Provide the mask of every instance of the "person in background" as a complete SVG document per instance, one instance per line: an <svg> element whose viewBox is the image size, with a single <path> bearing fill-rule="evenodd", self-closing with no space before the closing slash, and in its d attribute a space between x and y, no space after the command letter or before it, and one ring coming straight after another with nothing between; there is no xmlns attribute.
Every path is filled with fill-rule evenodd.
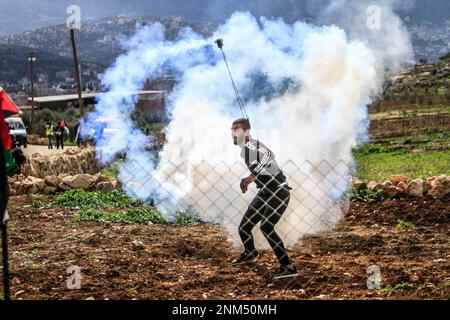
<svg viewBox="0 0 450 320"><path fill-rule="evenodd" d="M83 131L82 133L83 127L82 119L80 119L74 129L75 129L76 134L75 139L77 143L77 146L80 148L82 144L85 145L85 143L83 143Z"/></svg>
<svg viewBox="0 0 450 320"><path fill-rule="evenodd" d="M45 130L46 136L48 139L48 149L53 149L53 145L52 141L54 136L54 126L49 122L47 122L45 126Z"/></svg>
<svg viewBox="0 0 450 320"><path fill-rule="evenodd" d="M58 122L55 127L54 130L56 142L56 147L58 150L61 145L61 149L64 149L64 134L65 130L63 126L62 127L62 122Z"/></svg>

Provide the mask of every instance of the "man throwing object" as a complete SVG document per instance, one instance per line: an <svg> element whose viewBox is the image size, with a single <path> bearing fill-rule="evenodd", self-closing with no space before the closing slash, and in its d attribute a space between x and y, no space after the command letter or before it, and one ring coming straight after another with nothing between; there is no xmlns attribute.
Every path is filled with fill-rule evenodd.
<svg viewBox="0 0 450 320"><path fill-rule="evenodd" d="M248 119L242 118L234 121L232 125L232 135L234 144L242 148L241 154L250 172L249 176L241 180L240 187L243 193L247 192L248 185L255 182L258 189L258 193L249 206L243 217L239 227L239 234L244 246L245 250L237 259L233 260L233 264L242 264L247 263L257 258L258 252L255 247L252 231L257 223L261 222L260 228L263 234L269 243L281 265L280 270L275 274L274 278L279 279L299 276L296 270L291 263L285 249L282 241L276 232L275 227L288 205L290 198L290 188L283 173L279 167L272 152L262 143L250 137L250 123Z"/></svg>

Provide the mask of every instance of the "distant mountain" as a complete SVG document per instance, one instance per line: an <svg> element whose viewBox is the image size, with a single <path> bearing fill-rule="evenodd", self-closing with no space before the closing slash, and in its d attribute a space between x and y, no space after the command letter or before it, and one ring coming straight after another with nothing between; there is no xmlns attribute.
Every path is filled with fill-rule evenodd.
<svg viewBox="0 0 450 320"><path fill-rule="evenodd" d="M120 15L113 18L105 18L98 20L84 20L81 29L76 31L76 37L79 59L82 65L90 62L95 65L93 69L100 72L112 64L122 52L120 42L135 33L137 24L152 24L158 21L166 26L166 35L169 39L175 37L182 28L189 26L195 31L204 35L211 35L215 26L198 20L192 20L181 17L169 17L157 18ZM34 51L39 60L37 68L48 74L52 78L56 71L73 71L72 52L69 33L65 24L61 24L8 36L0 37L0 81L14 81L28 75L28 67L27 58L30 51ZM435 61L450 51L450 20L439 25L426 22L414 23L408 19L407 23L411 36L417 60L424 57L429 61ZM313 22L310 17L306 21Z"/></svg>
<svg viewBox="0 0 450 320"><path fill-rule="evenodd" d="M390 85L386 91L388 95L408 94L413 95L426 94L430 95L434 94L443 96L445 93L450 99L450 91L448 91L450 82L450 52L445 56L441 57L440 61L435 63L424 63L418 64L411 68L393 77L391 81Z"/></svg>
<svg viewBox="0 0 450 320"><path fill-rule="evenodd" d="M450 52L450 19L437 25L426 22L423 22L415 24L407 23L408 29L410 33L416 60L417 62L421 59L427 59L428 61L437 62L439 58Z"/></svg>
<svg viewBox="0 0 450 320"><path fill-rule="evenodd" d="M161 17L166 16L181 16L187 19L216 24L226 20L234 11L248 11L256 16L281 17L289 21L293 21L308 18L317 18L328 6L342 3L343 7L353 2L372 4L376 4L377 1L347 0L343 1L329 0L181 0L79 0L38 0L0 0L2 15L0 22L0 35L9 35L44 27L65 23L68 16L66 10L68 6L75 4L80 7L82 20L94 20L124 14L135 16ZM450 1L446 0L391 0L382 2L391 2L403 18L409 17L410 21L415 24L424 22L439 24L449 19Z"/></svg>
<svg viewBox="0 0 450 320"><path fill-rule="evenodd" d="M25 46L17 45L0 45L0 79L4 81L16 81L24 77L29 78L30 72L30 66L28 59L30 52L30 48ZM72 72L74 68L73 65L73 60L63 57L38 49L34 49L35 56L37 57L36 68L36 74L44 72L52 77L59 71L67 71Z"/></svg>
<svg viewBox="0 0 450 320"><path fill-rule="evenodd" d="M36 64L38 69L48 74L54 74L54 70L62 71L67 69L73 71L72 49L69 32L65 25L56 25L5 37L0 37L0 61L4 62L0 72L0 79L11 81L19 79L25 75L24 70L29 67L27 60L30 51L34 51L39 63ZM117 57L122 53L120 42L135 33L137 24L152 24L158 21L166 26L166 36L173 39L182 28L189 26L201 34L208 34L213 29L205 24L178 17L170 17L157 19L151 18L142 18L123 16L113 18L108 18L92 21L85 21L81 30L76 32L76 40L79 59L83 68L83 63L97 64L99 69L104 69L112 64ZM13 73L16 67L17 72Z"/></svg>

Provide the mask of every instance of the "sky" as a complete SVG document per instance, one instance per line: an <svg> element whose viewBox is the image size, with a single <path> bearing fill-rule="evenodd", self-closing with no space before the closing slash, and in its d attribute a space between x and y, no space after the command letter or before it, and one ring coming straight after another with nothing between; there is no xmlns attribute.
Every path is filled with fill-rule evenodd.
<svg viewBox="0 0 450 320"><path fill-rule="evenodd" d="M345 2L346 0L231 0L99 0L19 0L0 0L0 6L2 13L2 19L0 19L0 35L8 35L22 32L42 27L65 23L68 16L66 12L67 7L74 4L81 7L81 19L95 19L114 16L121 14L140 16L183 16L190 19L199 20L215 24L224 21L235 11L250 11L254 16L282 17L289 21L301 19L306 17L317 18L321 11L333 2ZM409 17L410 21L426 21L437 23L450 19L450 0L407 0L398 2L397 9L402 17Z"/></svg>

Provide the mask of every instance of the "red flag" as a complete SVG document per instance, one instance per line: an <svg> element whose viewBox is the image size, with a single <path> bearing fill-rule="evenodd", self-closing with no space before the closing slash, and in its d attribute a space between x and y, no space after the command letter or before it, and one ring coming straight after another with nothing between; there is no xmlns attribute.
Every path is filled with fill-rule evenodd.
<svg viewBox="0 0 450 320"><path fill-rule="evenodd" d="M3 147L6 151L6 149L11 149L12 145L12 140L10 135L9 132L7 123L5 121L4 117L3 112L0 112L0 133L2 141ZM0 100L0 105L2 102L2 100Z"/></svg>
<svg viewBox="0 0 450 320"><path fill-rule="evenodd" d="M18 168L15 162L13 155L11 151L12 145L12 140L9 132L7 122L6 124L3 109L4 104L9 108L10 106L8 102L9 96L7 100L2 99L8 95L2 90L0 93L1 94L0 99L0 134L3 147L3 150L0 150L0 152L4 153L4 158L6 170L8 175L16 173ZM15 106L15 104L12 105Z"/></svg>
<svg viewBox="0 0 450 320"><path fill-rule="evenodd" d="M3 112L3 116L6 118L12 115L17 114L20 112L18 108L14 102L5 91L0 86L0 108Z"/></svg>

